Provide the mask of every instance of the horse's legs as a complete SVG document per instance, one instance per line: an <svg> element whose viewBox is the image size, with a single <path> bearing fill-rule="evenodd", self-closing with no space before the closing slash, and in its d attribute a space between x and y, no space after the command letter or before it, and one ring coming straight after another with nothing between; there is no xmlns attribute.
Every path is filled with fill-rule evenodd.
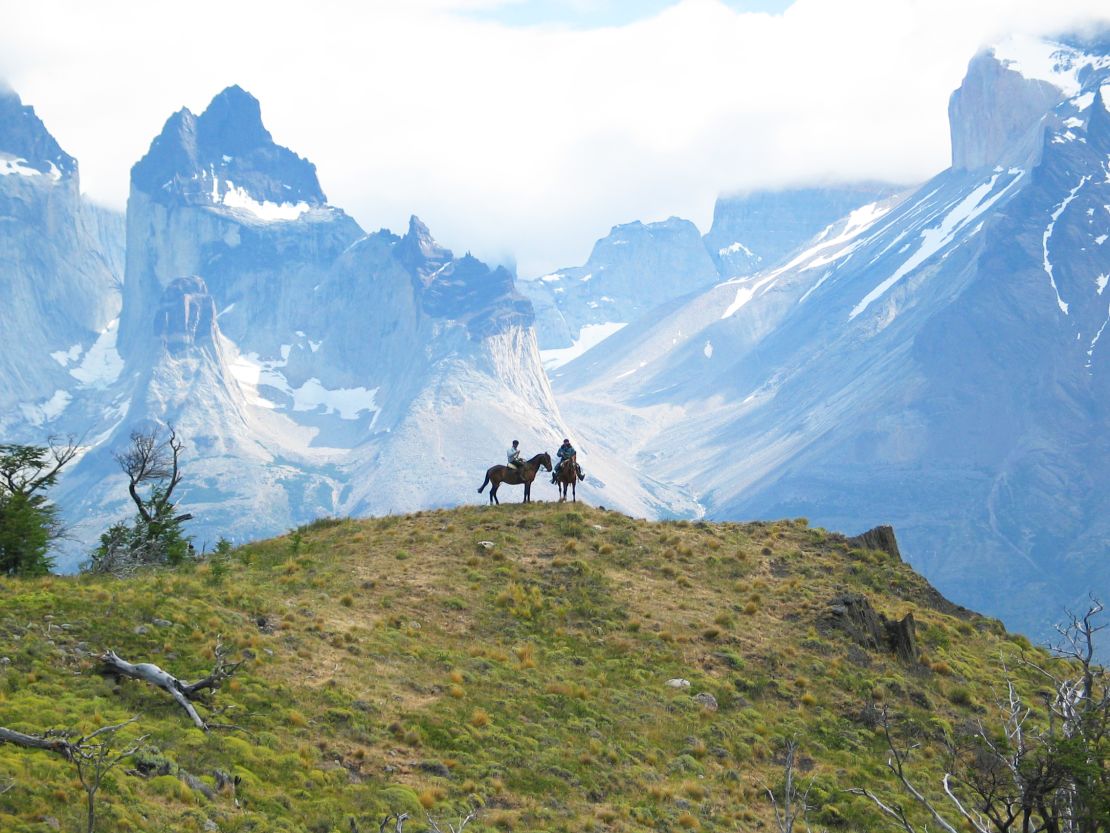
<svg viewBox="0 0 1110 833"><path fill-rule="evenodd" d="M572 490L572 502L576 502L576 482L572 482L571 486Z"/></svg>
<svg viewBox="0 0 1110 833"><path fill-rule="evenodd" d="M499 500L496 495L498 489L500 485L499 481L498 483L493 484L491 488L490 495L490 504L492 505L495 503L499 504Z"/></svg>
<svg viewBox="0 0 1110 833"><path fill-rule="evenodd" d="M524 485L524 498L522 502L526 503L530 502L530 491L531 483L527 481Z"/></svg>

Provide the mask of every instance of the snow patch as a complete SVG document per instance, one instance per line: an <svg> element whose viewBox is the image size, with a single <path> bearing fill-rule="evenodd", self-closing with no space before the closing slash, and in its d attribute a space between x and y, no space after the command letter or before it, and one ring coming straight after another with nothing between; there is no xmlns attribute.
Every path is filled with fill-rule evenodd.
<svg viewBox="0 0 1110 833"><path fill-rule="evenodd" d="M116 348L119 318L110 322L84 356L80 364L68 372L85 387L101 389L113 384L119 377L124 367L123 361Z"/></svg>
<svg viewBox="0 0 1110 833"><path fill-rule="evenodd" d="M47 176L55 182L61 179L62 173L53 162L48 162L50 170L47 174L29 166L26 159L4 155L0 160L0 176L16 175L32 177Z"/></svg>
<svg viewBox="0 0 1110 833"><path fill-rule="evenodd" d="M1095 281L1097 289L1097 294L1102 295L1110 279L1110 275L1105 274L1101 274L1096 277Z"/></svg>
<svg viewBox="0 0 1110 833"><path fill-rule="evenodd" d="M720 256L742 252L749 257L754 257L753 252L748 247L737 241L724 248L720 248L718 252Z"/></svg>
<svg viewBox="0 0 1110 833"><path fill-rule="evenodd" d="M540 276L539 281L544 282L556 282L562 280L562 275L555 273Z"/></svg>
<svg viewBox="0 0 1110 833"><path fill-rule="evenodd" d="M1108 309L1107 319L1103 323L1099 330L1090 343L1087 353L1088 358L1085 367L1089 369L1091 367L1093 359L1093 353L1108 323L1110 323L1110 309Z"/></svg>
<svg viewBox="0 0 1110 833"><path fill-rule="evenodd" d="M50 353L50 356L60 365L64 368L78 360L83 352L82 346L79 343L72 346L66 351L57 351Z"/></svg>
<svg viewBox="0 0 1110 833"><path fill-rule="evenodd" d="M993 47L994 54L1004 67L1017 72L1028 79L1045 81L1057 87L1069 97L1076 95L1080 90L1079 76L1084 67L1091 66L1096 69L1110 66L1110 57L1089 55L1059 43L1024 34L1015 34Z"/></svg>
<svg viewBox="0 0 1110 833"><path fill-rule="evenodd" d="M605 322L607 323L586 325L581 328L579 336L570 347L545 350L540 351L540 355L543 366L548 371L553 370L566 364L591 349L604 340L626 326L626 322Z"/></svg>
<svg viewBox="0 0 1110 833"><path fill-rule="evenodd" d="M57 418L66 408L72 400L71 394L60 388L48 399L38 404L24 404L19 406L23 416L28 423L36 426L40 426Z"/></svg>
<svg viewBox="0 0 1110 833"><path fill-rule="evenodd" d="M714 350L711 340L707 340L705 344L703 349L703 353L707 359L712 358Z"/></svg>
<svg viewBox="0 0 1110 833"><path fill-rule="evenodd" d="M1097 245L1101 246L1105 242L1107 238L1107 234L1102 234L1095 238L1094 241Z"/></svg>
<svg viewBox="0 0 1110 833"><path fill-rule="evenodd" d="M1058 306L1064 314L1068 315L1069 305L1062 300L1054 277L1053 266L1049 257L1049 242L1054 230L1055 224L1066 208L1091 177L1087 175L1082 177L1079 182L1060 203L1053 212L1049 223L1042 237L1043 261L1043 267L1050 280L1051 286L1055 294Z"/></svg>
<svg viewBox="0 0 1110 833"><path fill-rule="evenodd" d="M582 282L588 282L593 278L593 274L591 273L587 273L587 274L581 277L580 280Z"/></svg>
<svg viewBox="0 0 1110 833"><path fill-rule="evenodd" d="M363 387L328 389L316 378L311 378L297 388L292 387L280 369L286 366L291 346L283 345L280 350L281 360L264 360L254 353L244 354L236 352L229 364L233 377L239 382L247 399L251 404L272 410L278 410L279 406L261 395L258 388L264 385L275 389L292 399L292 411L305 412L322 410L326 414L335 414L346 420L358 419L361 414L373 410L375 422L380 411L375 398L379 388L370 389Z"/></svg>
<svg viewBox="0 0 1110 833"><path fill-rule="evenodd" d="M218 197L219 179L213 178L213 200L216 204L246 212L262 222L279 222L296 220L311 209L310 205L303 201L295 203L286 202L278 203L255 200L245 189L236 186L229 179L226 183L227 188L222 197Z"/></svg>

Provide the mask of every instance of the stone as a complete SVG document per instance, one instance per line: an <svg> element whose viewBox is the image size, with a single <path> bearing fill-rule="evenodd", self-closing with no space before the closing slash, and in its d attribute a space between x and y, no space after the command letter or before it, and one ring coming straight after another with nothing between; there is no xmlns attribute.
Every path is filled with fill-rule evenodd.
<svg viewBox="0 0 1110 833"><path fill-rule="evenodd" d="M834 628L844 632L863 647L873 651L881 650L889 652L906 662L916 662L919 656L915 634L915 621L911 612L898 621L890 620L875 611L866 597L855 593L842 593L830 601L828 608L821 621L821 625L826 629Z"/></svg>
<svg viewBox="0 0 1110 833"><path fill-rule="evenodd" d="M666 681L665 685L677 689L688 688L692 685L688 680L680 678L673 678Z"/></svg>
<svg viewBox="0 0 1110 833"><path fill-rule="evenodd" d="M133 633L137 635L146 635L149 631L149 627L146 625L138 625L133 629Z"/></svg>
<svg viewBox="0 0 1110 833"><path fill-rule="evenodd" d="M490 541L483 540L478 542L478 546L482 547L488 550L493 549L495 545L494 542Z"/></svg>
<svg viewBox="0 0 1110 833"><path fill-rule="evenodd" d="M714 695L707 692L702 692L695 695L693 699L709 711L714 712L718 710L718 703Z"/></svg>
<svg viewBox="0 0 1110 833"><path fill-rule="evenodd" d="M169 627L173 626L174 622L164 619L160 618L156 618L152 620L152 624L158 627Z"/></svg>

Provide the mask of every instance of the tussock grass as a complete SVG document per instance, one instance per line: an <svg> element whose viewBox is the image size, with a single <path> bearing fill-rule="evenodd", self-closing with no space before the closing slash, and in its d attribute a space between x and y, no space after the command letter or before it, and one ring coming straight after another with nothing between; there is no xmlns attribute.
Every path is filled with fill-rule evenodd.
<svg viewBox="0 0 1110 833"><path fill-rule="evenodd" d="M802 520L772 523L648 523L589 508L538 504L425 512L370 520L324 519L222 555L215 581L211 564L147 573L122 581L85 577L0 581L0 726L29 731L71 727L83 732L140 713L140 730L171 772L146 778L114 772L98 804L104 831L203 831L211 821L223 831L340 831L373 828L387 811L451 818L475 803L486 808L471 830L479 831L674 830L729 831L773 824L759 783L777 783L781 740L797 735L822 805L810 821L830 829L877 829L872 808L837 791L842 787L885 783L883 745L864 713L878 699L919 732L924 777L941 766L944 733L995 703L998 656L1038 650L988 619L957 620L931 609L926 582L885 554L854 550ZM70 764L42 753L0 746L0 782L14 785L0 796L0 830L39 833L55 818L63 830L78 829L81 811ZM241 729L199 733L165 694L130 680L118 685L96 673L95 652L111 647L128 660L154 662L189 680L208 671L217 634L247 662L204 713ZM846 590L865 593L887 617L914 613L924 657L915 667L860 648L822 624L828 600ZM240 777L238 809L226 793L208 801L175 776L180 767L214 786L215 769ZM715 713L692 699L701 691L715 696ZM687 690L665 686L675 676L692 682Z"/></svg>

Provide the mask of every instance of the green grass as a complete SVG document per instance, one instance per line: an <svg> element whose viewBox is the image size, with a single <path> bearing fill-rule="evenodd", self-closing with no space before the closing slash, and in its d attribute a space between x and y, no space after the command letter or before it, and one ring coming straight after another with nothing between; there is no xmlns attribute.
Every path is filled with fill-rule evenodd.
<svg viewBox="0 0 1110 833"><path fill-rule="evenodd" d="M88 577L0 580L0 721L23 732L70 727L84 731L141 714L136 733L150 734L144 756L169 762L172 774L143 778L117 769L103 789L99 809L104 831L202 831L210 819L223 831L349 831L352 816L367 831L389 810L454 819L472 804L485 806L474 831L683 830L732 831L772 823L760 783L777 783L776 750L783 739L797 734L822 805L813 821L834 829L876 829L880 824L870 806L842 792L843 787L885 784L883 742L863 716L878 701L919 732L925 776L940 764L944 728L979 716L997 699L998 659L1030 648L989 619L956 620L928 607L925 581L883 553L855 550L803 520L745 524L650 523L588 508L535 505L426 512L374 520L322 519L281 538L250 544L208 563L118 580ZM71 765L45 753L0 746L0 782L14 785L0 796L0 830L16 832L78 829L83 810ZM189 680L207 672L217 636L249 660L203 713L238 730L197 731L164 693L133 681L116 682L98 675L95 653L111 647L127 660L154 662ZM828 600L845 589L863 593L888 617L914 612L924 658L914 668L860 649L820 624ZM179 766L213 785L215 769L241 776L238 809L228 794L209 801L172 776ZM692 699L699 692L713 693L720 707L711 713ZM667 688L672 676L691 680L690 689Z"/></svg>

